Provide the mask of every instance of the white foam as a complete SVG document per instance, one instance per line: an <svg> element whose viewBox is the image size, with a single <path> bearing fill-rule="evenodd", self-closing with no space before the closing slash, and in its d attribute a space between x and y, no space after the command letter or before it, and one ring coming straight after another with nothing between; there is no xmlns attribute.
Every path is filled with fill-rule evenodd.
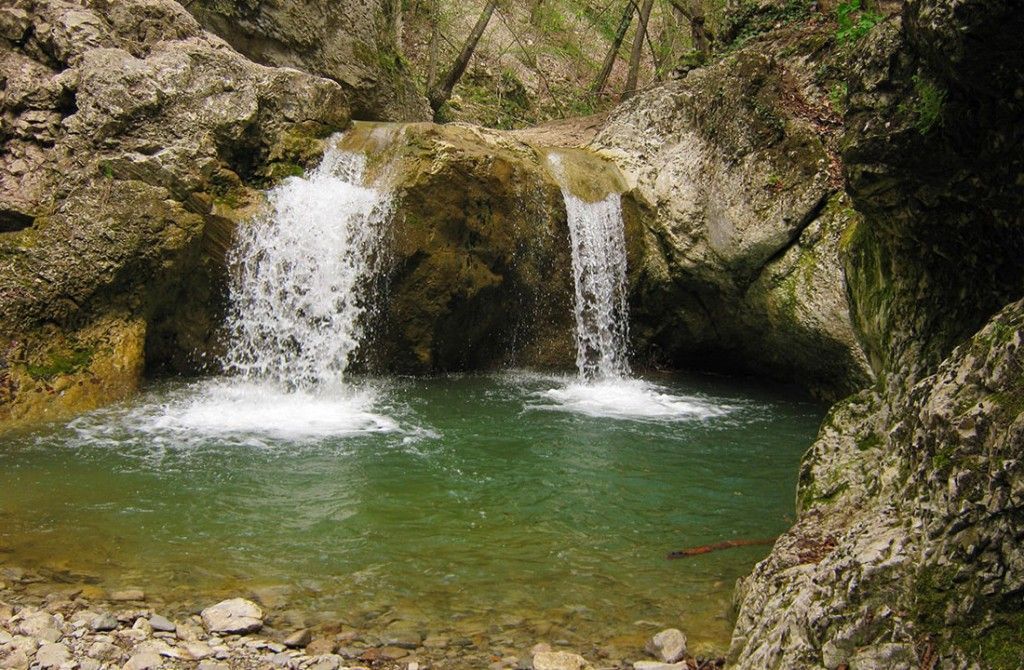
<svg viewBox="0 0 1024 670"><path fill-rule="evenodd" d="M357 388L349 386L311 392L282 389L269 384L249 382L235 378L218 378L190 384L167 395L151 392L130 404L103 409L82 416L68 424L78 437L77 443L119 445L126 439L143 437L153 447L186 447L204 445L211 441L250 446L268 446L276 442L308 442L331 438L344 438L403 430L399 423L377 411L378 400L376 391L369 387Z"/></svg>
<svg viewBox="0 0 1024 670"><path fill-rule="evenodd" d="M373 411L376 395L369 391L349 388L311 391L285 391L267 384L250 383L237 380L217 380L206 384L186 401L164 405L163 412L152 417L150 427L155 430L183 431L208 435L227 434L258 434L286 440L344 436L395 431L399 429L397 422Z"/></svg>
<svg viewBox="0 0 1024 670"><path fill-rule="evenodd" d="M618 379L612 378L584 383L572 383L563 387L540 392L536 395L545 402L529 405L534 409L570 412L601 418L670 421L706 420L728 414L733 408L704 398L672 395L656 385L639 379Z"/></svg>

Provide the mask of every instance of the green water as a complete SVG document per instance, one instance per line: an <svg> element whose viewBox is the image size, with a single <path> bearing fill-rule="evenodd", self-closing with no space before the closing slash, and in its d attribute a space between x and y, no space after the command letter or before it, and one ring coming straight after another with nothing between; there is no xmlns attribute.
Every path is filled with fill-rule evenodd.
<svg viewBox="0 0 1024 670"><path fill-rule="evenodd" d="M768 552L768 546L746 547L683 560L666 560L668 551L727 539L771 537L791 523L798 459L813 439L824 410L818 404L720 379L659 379L656 385L574 391L569 379L512 373L503 375L369 381L326 400L233 390L230 381L165 382L130 403L87 414L68 424L0 438L0 564L70 570L111 589L140 585L156 598L185 607L221 596L257 593L277 614L373 629L401 618L428 634L502 636L521 645L558 637L574 644L635 643L655 625L682 627L696 643L723 649L729 639L725 615L734 582Z"/></svg>

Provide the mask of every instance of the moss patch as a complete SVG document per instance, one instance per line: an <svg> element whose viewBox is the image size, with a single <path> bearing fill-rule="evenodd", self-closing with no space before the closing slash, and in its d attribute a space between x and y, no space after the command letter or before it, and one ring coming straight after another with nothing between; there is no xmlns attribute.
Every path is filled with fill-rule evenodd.
<svg viewBox="0 0 1024 670"><path fill-rule="evenodd" d="M43 363L26 365L26 370L31 377L38 381L49 381L60 375L67 375L81 370L89 366L95 353L94 348L78 348L70 350L51 353Z"/></svg>

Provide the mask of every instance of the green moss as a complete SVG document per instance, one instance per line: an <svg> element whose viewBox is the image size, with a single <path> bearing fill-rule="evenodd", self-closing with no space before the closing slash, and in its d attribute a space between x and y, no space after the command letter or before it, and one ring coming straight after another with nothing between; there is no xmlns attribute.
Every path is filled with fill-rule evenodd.
<svg viewBox="0 0 1024 670"><path fill-rule="evenodd" d="M281 161L270 164L267 169L267 176L272 181L278 181L288 177L301 176L306 172L304 167L294 163Z"/></svg>
<svg viewBox="0 0 1024 670"><path fill-rule="evenodd" d="M877 434L873 432L860 435L856 438L856 445L859 451L867 451L876 449L882 446L883 442L882 438Z"/></svg>
<svg viewBox="0 0 1024 670"><path fill-rule="evenodd" d="M846 108L846 102L848 95L848 86L846 82L836 82L829 91L829 99L833 108L836 112L841 114L845 112Z"/></svg>
<svg viewBox="0 0 1024 670"><path fill-rule="evenodd" d="M959 578L958 570L953 567L926 566L920 570L915 581L912 616L924 632L933 636L941 652L948 653L957 650L970 660L989 670L1020 670L1024 661L1024 614L1018 598L997 596L987 598L977 597L980 589L974 584ZM964 602L969 596L976 598L973 608L963 616L963 620L948 625L947 616L950 605Z"/></svg>
<svg viewBox="0 0 1024 670"><path fill-rule="evenodd" d="M931 81L919 75L915 75L912 80L914 88L914 95L912 99L902 102L898 109L900 113L912 117L914 127L923 135L927 134L935 127L940 125L946 97L946 92Z"/></svg>
<svg viewBox="0 0 1024 670"><path fill-rule="evenodd" d="M862 0L848 0L839 4L836 9L836 17L838 26L836 34L836 42L841 43L857 40L865 35L884 18L881 14L866 9Z"/></svg>
<svg viewBox="0 0 1024 670"><path fill-rule="evenodd" d="M764 6L754 0L744 0L735 8L730 8L726 33L733 35L732 40L726 46L727 50L737 49L753 39L773 30L780 24L786 24L805 19L811 14L814 3L804 0L790 0L784 4Z"/></svg>
<svg viewBox="0 0 1024 670"><path fill-rule="evenodd" d="M87 367L91 362L96 350L90 348L80 348L67 351L63 351L50 354L44 363L26 365L27 372L33 379L49 381L61 375L71 374Z"/></svg>
<svg viewBox="0 0 1024 670"><path fill-rule="evenodd" d="M941 473L949 469L953 462L955 453L955 449L951 446L942 446L932 457L932 467L936 472Z"/></svg>

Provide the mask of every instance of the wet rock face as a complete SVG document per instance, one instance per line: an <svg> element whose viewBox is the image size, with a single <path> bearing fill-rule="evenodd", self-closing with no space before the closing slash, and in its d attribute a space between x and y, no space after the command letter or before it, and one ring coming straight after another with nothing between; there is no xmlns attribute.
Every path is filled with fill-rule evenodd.
<svg viewBox="0 0 1024 670"><path fill-rule="evenodd" d="M169 0L95 1L78 4L25 0L0 7L0 140L0 319L0 421L90 406L124 395L135 387L143 370L147 331L175 339L177 331L160 323L186 305L185 294L210 290L204 262L225 245L222 224L254 197L248 185L261 185L320 154L322 138L349 120L344 97L337 83L296 72L255 65L209 34L178 4Z"/></svg>
<svg viewBox="0 0 1024 670"><path fill-rule="evenodd" d="M1019 88L1024 67L1020 52L1005 47L1021 33L1023 18L1005 2L930 2L909 2L901 15L875 28L855 49L843 152L852 201L862 217L844 238L845 265L855 323L873 366L883 374L880 383L835 406L802 465L799 488L800 519L737 591L739 612L731 653L735 667L1020 667L1020 631L1024 618L1024 570L1019 553L1024 505L1024 472L1020 467L1024 430L1023 302L1024 219L1019 179L1022 169L1020 118L1024 110Z"/></svg>
<svg viewBox="0 0 1024 670"><path fill-rule="evenodd" d="M563 195L547 163L547 150L526 144L510 134L464 125L415 124L404 126L359 126L345 134L344 145L372 156L371 178L380 178L394 194L394 215L386 243L385 271L375 304L378 308L362 351L368 365L377 369L416 373L518 366L571 369L575 358L571 251ZM579 196L602 199L609 191L594 189L593 183L614 191L619 180L616 169L584 151L564 154L572 172L586 173L592 191ZM634 210L625 206L627 230L636 230Z"/></svg>
<svg viewBox="0 0 1024 670"><path fill-rule="evenodd" d="M1019 633L1024 611L1019 595L1024 584L1024 569L1017 547L1020 540L1024 482L1020 453L1024 438L1024 302L1008 306L971 340L957 348L934 374L923 379L899 400L867 392L836 407L805 463L800 485L801 518L739 589L740 609L731 653L736 668L858 666L872 660L879 667L918 667L922 659L937 659L957 668L976 662L987 668L1019 668Z"/></svg>
<svg viewBox="0 0 1024 670"><path fill-rule="evenodd" d="M1019 181L1024 163L1019 147L1024 141L1024 130L1018 120L1024 112L1020 89L1024 66L1018 52L1006 46L1024 26L1020 13L1001 2L971 3L916 2L908 4L904 14L875 28L857 48L851 80L846 132L842 151L854 205L869 222L851 234L847 270L857 324L874 367L895 370L915 379L934 370L956 344L973 334L1002 306L1024 293L1024 269L1018 261L1024 251Z"/></svg>
<svg viewBox="0 0 1024 670"><path fill-rule="evenodd" d="M681 365L718 360L722 367L751 369L798 381L826 395L839 395L860 387L872 375L856 337L849 312L839 240L857 217L840 187L836 153L829 140L834 113L813 87L802 56L783 58L762 45L744 49L707 68L694 69L686 78L642 94L618 111L592 145L620 166L645 209L644 252L632 286L636 347L660 364ZM810 45L797 41L797 51Z"/></svg>
<svg viewBox="0 0 1024 670"><path fill-rule="evenodd" d="M420 121L431 119L432 114L425 98L417 89L399 54L398 35L400 28L399 8L390 0L348 0L341 2L326 0L292 0L286 3L257 0L230 3L223 0L197 0L186 4L189 10L205 27L223 38L240 52L259 63L283 67L292 67L337 81L343 87L357 120Z"/></svg>

